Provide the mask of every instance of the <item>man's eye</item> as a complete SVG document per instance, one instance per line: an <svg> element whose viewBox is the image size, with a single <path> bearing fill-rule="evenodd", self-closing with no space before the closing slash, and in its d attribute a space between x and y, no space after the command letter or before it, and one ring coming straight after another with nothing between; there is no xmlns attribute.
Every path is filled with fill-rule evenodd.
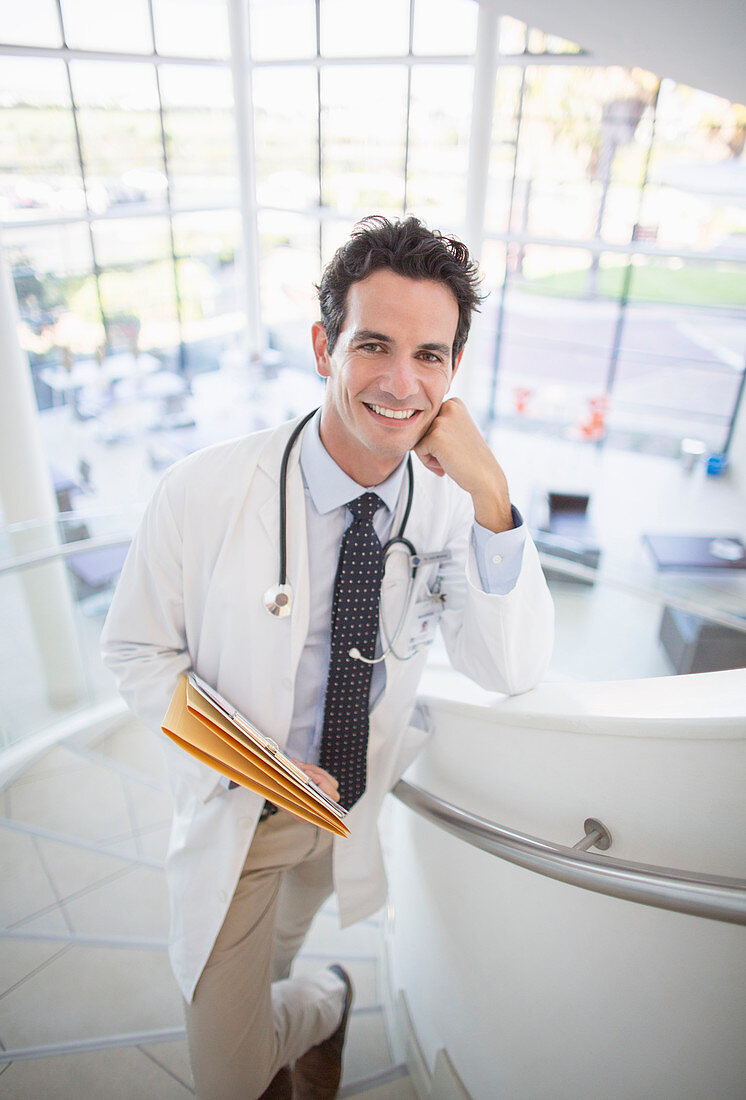
<svg viewBox="0 0 746 1100"><path fill-rule="evenodd" d="M437 364L443 363L441 357L434 353L428 352L424 352L421 357L427 362Z"/></svg>
<svg viewBox="0 0 746 1100"><path fill-rule="evenodd" d="M361 350L370 351L376 351L381 350L382 346L378 343L367 343L360 346Z"/></svg>

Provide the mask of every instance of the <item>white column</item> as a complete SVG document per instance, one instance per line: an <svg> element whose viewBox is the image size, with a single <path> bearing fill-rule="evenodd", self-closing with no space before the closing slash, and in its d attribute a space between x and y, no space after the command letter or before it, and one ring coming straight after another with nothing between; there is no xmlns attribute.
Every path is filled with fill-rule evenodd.
<svg viewBox="0 0 746 1100"><path fill-rule="evenodd" d="M470 135L469 161L466 194L465 241L474 259L480 260L483 243L486 201L489 173L491 141L498 53L498 13L487 0L480 0L479 7ZM467 347L464 367L457 376L454 391L474 409L479 386L479 376L484 374L484 359L488 342L486 320L483 313L476 313L473 318L470 341Z"/></svg>
<svg viewBox="0 0 746 1100"><path fill-rule="evenodd" d="M489 174L490 152L497 66L498 13L491 5L483 0L479 5L471 122L466 201L466 242L473 256L479 260L483 241L486 199Z"/></svg>
<svg viewBox="0 0 746 1100"><path fill-rule="evenodd" d="M259 276L259 252L256 209L255 155L250 57L249 0L227 0L231 43L231 64L233 81L242 238L242 253L240 260L244 291L243 302L246 311L248 352L251 357L260 357L266 346L262 327Z"/></svg>
<svg viewBox="0 0 746 1100"><path fill-rule="evenodd" d="M0 495L7 524L17 524L32 520L45 520L43 527L27 532L17 532L12 539L13 550L19 555L54 545L59 541L55 521L57 510L40 433L33 389L27 358L19 343L17 302L9 269L0 243L0 431ZM18 579L23 588L45 680L39 687L40 692L45 691L50 705L63 707L74 703L81 698L82 676L71 595L63 562L59 561L19 572Z"/></svg>

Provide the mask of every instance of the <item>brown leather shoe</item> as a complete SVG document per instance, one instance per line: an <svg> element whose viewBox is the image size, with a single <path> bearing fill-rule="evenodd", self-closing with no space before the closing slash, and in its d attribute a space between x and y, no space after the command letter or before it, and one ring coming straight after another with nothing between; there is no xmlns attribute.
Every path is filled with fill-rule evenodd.
<svg viewBox="0 0 746 1100"><path fill-rule="evenodd" d="M285 1066L279 1070L267 1088L262 1094L259 1100L292 1100L292 1080L290 1066Z"/></svg>
<svg viewBox="0 0 746 1100"><path fill-rule="evenodd" d="M295 1064L293 1078L295 1091L293 1100L332 1100L338 1093L342 1072L342 1054L346 1030L353 997L352 982L347 972L337 963L328 968L339 976L347 988L341 1021L332 1035L306 1052Z"/></svg>

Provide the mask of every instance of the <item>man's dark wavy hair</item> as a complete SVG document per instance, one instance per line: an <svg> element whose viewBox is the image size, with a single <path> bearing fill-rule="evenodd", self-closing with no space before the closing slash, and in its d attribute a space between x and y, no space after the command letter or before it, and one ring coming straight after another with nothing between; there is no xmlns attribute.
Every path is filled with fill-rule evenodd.
<svg viewBox="0 0 746 1100"><path fill-rule="evenodd" d="M480 301L478 268L462 241L430 230L415 216L393 222L379 214L365 218L355 226L350 239L339 248L324 271L318 289L322 322L325 328L329 353L333 352L344 323L347 295L351 284L362 280L383 267L408 278L433 280L443 284L451 290L458 304L459 318L452 350L453 362L466 343L473 311L478 310Z"/></svg>

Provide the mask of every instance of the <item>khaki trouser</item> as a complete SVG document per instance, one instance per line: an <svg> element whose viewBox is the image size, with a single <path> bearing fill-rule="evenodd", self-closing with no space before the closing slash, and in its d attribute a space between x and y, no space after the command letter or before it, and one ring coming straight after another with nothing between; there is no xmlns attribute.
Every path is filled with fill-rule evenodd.
<svg viewBox="0 0 746 1100"><path fill-rule="evenodd" d="M278 1070L333 1033L341 1019L346 986L332 971L321 969L310 977L289 979L291 963L316 912L333 890L330 834L281 811L259 823L231 903L209 959L197 985L192 1005L184 1004L188 1043L197 1096L202 1100L253 1100L261 1095Z"/></svg>

